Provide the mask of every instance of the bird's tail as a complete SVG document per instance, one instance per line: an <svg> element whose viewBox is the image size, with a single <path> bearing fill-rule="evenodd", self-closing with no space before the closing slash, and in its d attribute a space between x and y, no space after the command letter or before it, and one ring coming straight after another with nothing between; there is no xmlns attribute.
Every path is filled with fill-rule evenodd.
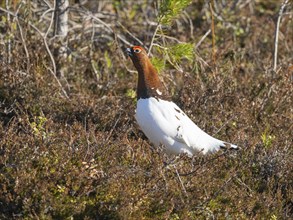
<svg viewBox="0 0 293 220"><path fill-rule="evenodd" d="M239 150L239 147L238 146L227 142L223 142L223 145L220 146L221 149L230 150Z"/></svg>

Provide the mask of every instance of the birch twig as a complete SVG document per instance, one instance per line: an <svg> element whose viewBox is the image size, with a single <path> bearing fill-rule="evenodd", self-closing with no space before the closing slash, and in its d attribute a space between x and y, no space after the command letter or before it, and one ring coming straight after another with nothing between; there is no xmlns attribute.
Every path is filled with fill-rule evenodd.
<svg viewBox="0 0 293 220"><path fill-rule="evenodd" d="M277 20L276 24L275 37L274 46L273 63L273 71L276 72L277 66L278 49L278 44L279 32L279 28L281 20L281 18L283 14L284 10L287 5L289 0L284 0L279 11Z"/></svg>

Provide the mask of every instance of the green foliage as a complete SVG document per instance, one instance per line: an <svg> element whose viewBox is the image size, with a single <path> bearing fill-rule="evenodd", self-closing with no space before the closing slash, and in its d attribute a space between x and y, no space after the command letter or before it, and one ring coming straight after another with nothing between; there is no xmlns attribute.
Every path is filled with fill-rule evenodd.
<svg viewBox="0 0 293 220"><path fill-rule="evenodd" d="M171 45L163 49L159 48L158 51L165 56L162 58L155 57L151 58L151 63L155 66L159 73L165 68L166 64L166 62L168 62L174 67L177 69L182 69L180 65L184 59L188 60L189 61L193 61L194 56L193 49L193 44L189 43L180 43L175 45Z"/></svg>
<svg viewBox="0 0 293 220"><path fill-rule="evenodd" d="M180 216L176 213L175 213L171 215L169 219L172 220L180 220Z"/></svg>
<svg viewBox="0 0 293 220"><path fill-rule="evenodd" d="M131 89L127 89L126 94L126 96L132 99L135 99L136 98L136 94L135 90Z"/></svg>
<svg viewBox="0 0 293 220"><path fill-rule="evenodd" d="M168 54L170 57L172 61L172 62L176 63L180 62L184 58L190 61L194 60L193 59L193 44L189 43L181 43L174 46L171 46L168 50Z"/></svg>
<svg viewBox="0 0 293 220"><path fill-rule="evenodd" d="M110 57L109 56L108 51L105 51L104 54L104 56L106 63L107 68L110 69L112 65L112 62Z"/></svg>
<svg viewBox="0 0 293 220"><path fill-rule="evenodd" d="M47 118L46 117L38 116L39 117L35 117L33 122L31 124L30 122L31 130L32 128L34 134L39 136L43 136L41 137L45 138L47 137L46 131L44 127L45 123L47 122Z"/></svg>
<svg viewBox="0 0 293 220"><path fill-rule="evenodd" d="M272 142L275 140L275 136L269 133L269 127L267 127L264 132L263 132L261 136L262 142L265 148L270 148L272 146Z"/></svg>
<svg viewBox="0 0 293 220"><path fill-rule="evenodd" d="M234 29L236 30L234 31L236 36L242 36L245 32L245 30L241 27L240 27L238 23L236 27L238 27Z"/></svg>
<svg viewBox="0 0 293 220"><path fill-rule="evenodd" d="M159 23L163 24L164 25L169 25L182 11L185 8L191 3L191 0L162 0L159 11Z"/></svg>
<svg viewBox="0 0 293 220"><path fill-rule="evenodd" d="M7 21L7 17L6 16L2 16L0 17L1 19L1 23L5 24ZM4 25L3 24L3 26L4 26Z"/></svg>
<svg viewBox="0 0 293 220"><path fill-rule="evenodd" d="M159 73L165 68L165 62L164 60L157 57L152 57L151 60L152 63Z"/></svg>

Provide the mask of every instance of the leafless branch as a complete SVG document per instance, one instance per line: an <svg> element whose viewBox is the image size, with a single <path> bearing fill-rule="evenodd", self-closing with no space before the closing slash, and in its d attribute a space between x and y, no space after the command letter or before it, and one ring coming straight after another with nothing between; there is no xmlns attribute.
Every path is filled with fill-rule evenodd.
<svg viewBox="0 0 293 220"><path fill-rule="evenodd" d="M129 31L128 31L126 27L124 26L118 21L118 25L120 25L123 29L125 31L133 38L139 43L142 45L144 45L144 44L141 40L136 37Z"/></svg>
<svg viewBox="0 0 293 220"><path fill-rule="evenodd" d="M203 36L197 44L196 43L195 49L197 49L205 39L211 32L211 29L209 29Z"/></svg>
<svg viewBox="0 0 293 220"><path fill-rule="evenodd" d="M182 180L176 167L176 165L174 165L174 166L176 173L176 174L178 178L183 191L184 192L186 196L188 196L187 193L186 189Z"/></svg>
<svg viewBox="0 0 293 220"><path fill-rule="evenodd" d="M26 55L27 61L27 70L29 70L30 64L30 59L28 50L26 44L23 34L23 31L18 19L16 19L16 22L19 29L20 35L24 49Z"/></svg>
<svg viewBox="0 0 293 220"><path fill-rule="evenodd" d="M187 18L189 23L190 29L190 35L193 36L194 29L193 25L192 20L189 15L185 10L183 13Z"/></svg>
<svg viewBox="0 0 293 220"><path fill-rule="evenodd" d="M10 35L7 39L7 63L10 64L11 62L11 39ZM10 13L7 13L7 25L10 26ZM9 0L6 0L6 8L8 12L9 10ZM11 30L8 31L9 35L11 34Z"/></svg>
<svg viewBox="0 0 293 220"><path fill-rule="evenodd" d="M178 43L184 43L178 39L174 37L161 34L157 34L158 37L162 37L176 41ZM157 44L153 43L154 46Z"/></svg>
<svg viewBox="0 0 293 220"><path fill-rule="evenodd" d="M89 12L86 12L89 17L98 22L108 29L111 32L115 35L116 35L118 39L125 43L125 44L129 46L133 45L129 42L123 37L119 34L118 34L106 23L94 15Z"/></svg>
<svg viewBox="0 0 293 220"><path fill-rule="evenodd" d="M151 40L150 46L148 51L148 55L150 55L152 47L153 47L153 45L157 32L161 26L160 23L158 23L155 30Z"/></svg>
<svg viewBox="0 0 293 220"><path fill-rule="evenodd" d="M213 1L212 1L209 3L211 15L211 23L212 39L212 59L215 66L216 61L216 57L215 42L215 31L214 18L213 5Z"/></svg>
<svg viewBox="0 0 293 220"><path fill-rule="evenodd" d="M28 24L31 28L32 28L41 36L45 46L47 52L49 56L52 63L53 69L54 70L49 69L50 73L52 74L60 88L66 98L69 98L61 83L57 77L56 76L56 67L54 58L50 50L48 45L47 40L46 38L52 25L52 19L49 26L49 27L47 30L47 32L45 34L40 31L36 26L29 21ZM25 22L25 20L20 17L18 17L18 15L8 10L4 9L1 7L0 6L0 11L2 11L9 14L11 16L16 17L20 20Z"/></svg>
<svg viewBox="0 0 293 220"><path fill-rule="evenodd" d="M14 16L13 20L16 22L19 29L20 35L24 49L26 55L27 61L27 70L29 69L30 65L30 61L29 54L26 44L25 39L24 41L23 31L18 19L18 15L17 17L19 11L23 4L21 1L17 9L16 10L15 15L17 16ZM7 15L9 15L9 18L10 16L8 12ZM8 56L10 56L9 53Z"/></svg>
<svg viewBox="0 0 293 220"><path fill-rule="evenodd" d="M283 15L284 10L287 5L289 1L290 0L284 0L279 11L277 20L276 24L275 35L274 47L273 62L273 71L276 72L277 66L278 49L278 45L279 31L280 24L282 15Z"/></svg>

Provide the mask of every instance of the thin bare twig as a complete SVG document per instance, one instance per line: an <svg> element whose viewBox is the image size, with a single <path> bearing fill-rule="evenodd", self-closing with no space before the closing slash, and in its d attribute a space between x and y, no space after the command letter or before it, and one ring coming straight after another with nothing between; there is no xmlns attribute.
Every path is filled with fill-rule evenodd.
<svg viewBox="0 0 293 220"><path fill-rule="evenodd" d="M187 18L189 23L190 29L190 36L193 36L194 29L193 25L192 20L189 15L186 11L183 11L184 14Z"/></svg>
<svg viewBox="0 0 293 220"><path fill-rule="evenodd" d="M133 38L139 43L143 46L144 44L142 41L135 36L123 25L122 24L122 23L118 21L118 23L117 21L118 25L120 25L123 29L125 31Z"/></svg>
<svg viewBox="0 0 293 220"><path fill-rule="evenodd" d="M11 38L12 37L8 36L7 40L7 55L8 53L7 59L7 63L10 64L11 62ZM9 26L10 26L11 19L10 18L10 13L7 13L7 26ZM9 10L9 0L6 0L6 8L8 12ZM11 30L10 27L9 28L8 35L12 35L11 34Z"/></svg>
<svg viewBox="0 0 293 220"><path fill-rule="evenodd" d="M212 158L207 160L202 163L198 164L198 166L192 170L186 173L179 173L180 176L187 176L195 174L203 165L213 162L215 160L216 160L221 157L226 155L227 153L227 151L224 152ZM199 154L202 152L197 153Z"/></svg>
<svg viewBox="0 0 293 220"><path fill-rule="evenodd" d="M131 46L133 45L125 39L120 35L118 34L106 23L92 14L88 13L90 12L84 12L87 13L89 17L96 21L100 23L104 26L111 32L115 35L116 35L117 38L125 43L126 45Z"/></svg>
<svg viewBox="0 0 293 220"><path fill-rule="evenodd" d="M56 74L56 67L54 58L50 50L47 42L46 37L47 36L52 25L52 21L47 31L47 33L43 34L36 26L29 21L28 24L29 26L39 33L40 37L41 36L48 54L52 63L53 67L53 70L49 69L49 70L57 82L61 90L66 98L70 98L69 97L63 87L61 83L57 77ZM26 21L20 17L12 12L8 10L4 9L1 7L0 6L0 11L2 11L10 14L11 16L16 17L20 20L24 22Z"/></svg>
<svg viewBox="0 0 293 220"><path fill-rule="evenodd" d="M107 137L105 141L107 144L110 138L111 138L112 134L116 127L121 117L121 113L120 113L117 120L115 122L112 128L109 133L108 137Z"/></svg>
<svg viewBox="0 0 293 220"><path fill-rule="evenodd" d="M50 8L44 12L40 17L40 18L38 22L40 22L45 18L46 14L51 13L55 12L54 11L54 8Z"/></svg>
<svg viewBox="0 0 293 220"><path fill-rule="evenodd" d="M284 10L287 5L289 1L290 0L284 0L279 11L277 20L276 25L275 36L274 47L273 64L273 71L276 72L277 66L278 47L279 30L280 22L281 22L281 18L283 14Z"/></svg>
<svg viewBox="0 0 293 220"><path fill-rule="evenodd" d="M161 23L158 23L155 30L151 40L150 46L148 52L148 57L150 55L152 47L153 47L153 45L157 32L161 25L159 24Z"/></svg>
<svg viewBox="0 0 293 220"><path fill-rule="evenodd" d="M52 7L51 3L45 0L43 0L43 4L44 2L49 8L53 8Z"/></svg>
<svg viewBox="0 0 293 220"><path fill-rule="evenodd" d="M219 133L228 123L234 119L237 115L234 115L224 123L223 124L213 135L215 135Z"/></svg>
<svg viewBox="0 0 293 220"><path fill-rule="evenodd" d="M212 1L209 3L211 15L211 23L212 39L212 59L215 66L216 61L215 48L215 37L214 22L213 4L213 1Z"/></svg>
<svg viewBox="0 0 293 220"><path fill-rule="evenodd" d="M161 34L157 34L158 37L162 37L172 40L176 41L178 43L183 43L183 42L176 38L171 36ZM158 44L153 43L153 46L156 46Z"/></svg>
<svg viewBox="0 0 293 220"><path fill-rule="evenodd" d="M209 29L202 37L198 43L196 44L195 49L197 49L208 35L211 33L211 29Z"/></svg>
<svg viewBox="0 0 293 220"><path fill-rule="evenodd" d="M48 28L47 31L43 37L43 41L45 45L47 51L51 60L53 67L53 72L50 68L50 71L57 82L66 98L70 98L69 97L66 92L62 85L57 76L57 69L55 60L53 55L52 52L51 52L46 39L47 39L47 35L48 35L54 23L54 13L52 13L51 20ZM54 5L53 8L56 8L56 1L54 1Z"/></svg>
<svg viewBox="0 0 293 220"><path fill-rule="evenodd" d="M29 54L26 43L24 38L23 31L23 30L19 22L18 16L17 16L19 11L23 4L23 2L20 2L20 3L15 13L16 16L15 16L13 20L15 20L19 29L21 39L22 43L22 45L23 45L27 60L27 72L29 72L30 64L30 59Z"/></svg>
<svg viewBox="0 0 293 220"><path fill-rule="evenodd" d="M160 45L156 43L153 43L153 45L162 49L167 50L168 50L168 48Z"/></svg>
<svg viewBox="0 0 293 220"><path fill-rule="evenodd" d="M21 40L23 45L27 60L27 71L29 70L30 66L30 59L28 50L26 44L23 34L23 31L18 19L16 19L16 22L19 29Z"/></svg>
<svg viewBox="0 0 293 220"><path fill-rule="evenodd" d="M176 174L178 178L184 193L185 193L186 197L187 195L188 197L187 192L182 180L176 167L176 165L174 165L174 166L176 173Z"/></svg>

